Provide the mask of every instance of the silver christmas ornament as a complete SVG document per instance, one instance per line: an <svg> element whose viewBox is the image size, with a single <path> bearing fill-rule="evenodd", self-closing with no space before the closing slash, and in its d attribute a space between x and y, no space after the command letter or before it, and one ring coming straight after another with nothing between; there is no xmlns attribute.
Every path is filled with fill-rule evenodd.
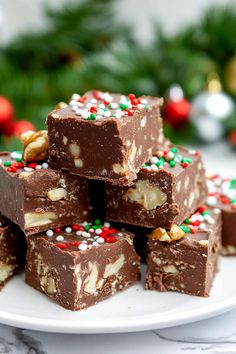
<svg viewBox="0 0 236 354"><path fill-rule="evenodd" d="M215 75L209 78L207 91L203 92L199 94L194 98L192 102L190 115L190 119L196 130L198 137L203 141L207 143L212 143L219 140L223 137L225 131L223 123L234 111L234 103L230 96L221 91L221 86L217 76Z"/></svg>

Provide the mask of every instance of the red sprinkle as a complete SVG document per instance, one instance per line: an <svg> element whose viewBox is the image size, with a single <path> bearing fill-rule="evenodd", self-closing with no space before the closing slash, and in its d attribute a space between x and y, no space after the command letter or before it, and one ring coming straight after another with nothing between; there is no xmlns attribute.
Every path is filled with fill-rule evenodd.
<svg viewBox="0 0 236 354"><path fill-rule="evenodd" d="M74 241L76 242L69 242L69 245L76 247L77 247L82 243L78 241Z"/></svg>
<svg viewBox="0 0 236 354"><path fill-rule="evenodd" d="M224 204L229 204L230 202L228 198L224 196L221 196L220 199L221 203Z"/></svg>
<svg viewBox="0 0 236 354"><path fill-rule="evenodd" d="M186 162L183 162L182 165L183 168L186 168L190 165Z"/></svg>
<svg viewBox="0 0 236 354"><path fill-rule="evenodd" d="M87 100L87 96L83 96L81 97L76 101L83 103Z"/></svg>
<svg viewBox="0 0 236 354"><path fill-rule="evenodd" d="M74 231L78 231L80 228L81 227L77 224L73 224L72 227L73 232Z"/></svg>
<svg viewBox="0 0 236 354"><path fill-rule="evenodd" d="M17 168L13 166L11 166L7 168L7 171L10 172L17 172Z"/></svg>
<svg viewBox="0 0 236 354"><path fill-rule="evenodd" d="M54 229L55 233L61 233L61 228L59 227L57 227Z"/></svg>
<svg viewBox="0 0 236 354"><path fill-rule="evenodd" d="M201 213L205 211L206 209L207 211L207 206L206 205L202 205L198 208L198 212Z"/></svg>
<svg viewBox="0 0 236 354"><path fill-rule="evenodd" d="M109 237L105 237L105 242L110 243L114 243L118 240L113 236L107 236Z"/></svg>
<svg viewBox="0 0 236 354"><path fill-rule="evenodd" d="M97 108L95 106L91 106L93 107L90 107L90 112L93 113L97 113Z"/></svg>
<svg viewBox="0 0 236 354"><path fill-rule="evenodd" d="M19 168L23 168L24 167L24 163L20 162L18 162L17 164L16 162L16 167Z"/></svg>
<svg viewBox="0 0 236 354"><path fill-rule="evenodd" d="M38 163L33 162L29 162L31 163L28 163L27 167L34 169L36 168L37 164Z"/></svg>
<svg viewBox="0 0 236 354"><path fill-rule="evenodd" d="M101 92L99 91L93 91L93 97L98 100L99 100L101 96Z"/></svg>
<svg viewBox="0 0 236 354"><path fill-rule="evenodd" d="M132 93L131 93L129 94L128 95L129 99L131 100L136 99L136 95Z"/></svg>
<svg viewBox="0 0 236 354"><path fill-rule="evenodd" d="M66 247L66 244L62 243L58 243L57 245L56 243L56 247L57 247L61 249L66 249L67 245Z"/></svg>

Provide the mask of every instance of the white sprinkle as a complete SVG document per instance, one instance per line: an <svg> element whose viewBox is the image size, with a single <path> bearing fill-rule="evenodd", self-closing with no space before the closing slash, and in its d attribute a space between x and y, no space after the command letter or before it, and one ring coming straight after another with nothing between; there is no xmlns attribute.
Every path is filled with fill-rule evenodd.
<svg viewBox="0 0 236 354"><path fill-rule="evenodd" d="M79 250L83 250L83 251L87 250L88 247L87 244L83 243L81 243L78 247Z"/></svg>
<svg viewBox="0 0 236 354"><path fill-rule="evenodd" d="M90 113L89 112L84 110L81 115L83 117L81 118L87 119L90 115Z"/></svg>
<svg viewBox="0 0 236 354"><path fill-rule="evenodd" d="M189 150L189 154L191 155L195 155L196 151L197 150Z"/></svg>
<svg viewBox="0 0 236 354"><path fill-rule="evenodd" d="M77 110L77 105L73 105L72 108L72 109L75 113Z"/></svg>
<svg viewBox="0 0 236 354"><path fill-rule="evenodd" d="M66 227L65 230L66 233L71 233L72 232L72 228L70 227Z"/></svg>
<svg viewBox="0 0 236 354"><path fill-rule="evenodd" d="M209 196L207 199L206 203L208 204L206 205L213 206L217 204L217 200L216 197L212 196Z"/></svg>
<svg viewBox="0 0 236 354"><path fill-rule="evenodd" d="M99 235L102 233L102 229L99 229L99 228L95 230L95 232L98 236Z"/></svg>
<svg viewBox="0 0 236 354"><path fill-rule="evenodd" d="M96 231L93 229L89 229L88 232L90 233L94 233Z"/></svg>
<svg viewBox="0 0 236 354"><path fill-rule="evenodd" d="M137 107L140 111L141 110L146 106L143 104L138 104Z"/></svg>
<svg viewBox="0 0 236 354"><path fill-rule="evenodd" d="M2 159L0 159L0 166L2 163Z"/></svg>
<svg viewBox="0 0 236 354"><path fill-rule="evenodd" d="M207 221L208 224L213 225L215 224L215 220L213 218L209 218Z"/></svg>
<svg viewBox="0 0 236 354"><path fill-rule="evenodd" d="M96 236L94 236L94 240L96 240L100 237L98 235Z"/></svg>
<svg viewBox="0 0 236 354"><path fill-rule="evenodd" d="M12 152L10 155L12 159L22 158L22 154L17 152Z"/></svg>
<svg viewBox="0 0 236 354"><path fill-rule="evenodd" d="M61 235L58 235L56 238L57 241L63 241L64 239L65 238Z"/></svg>
<svg viewBox="0 0 236 354"><path fill-rule="evenodd" d="M99 246L99 243L95 241L91 244L94 246Z"/></svg>
<svg viewBox="0 0 236 354"><path fill-rule="evenodd" d="M100 244L101 244L105 242L104 239L105 238L99 237L95 240Z"/></svg>
<svg viewBox="0 0 236 354"><path fill-rule="evenodd" d="M121 118L123 114L122 112L118 110L118 111L115 112L114 115L116 118Z"/></svg>
<svg viewBox="0 0 236 354"><path fill-rule="evenodd" d="M77 114L75 115L81 116L83 114L83 110L81 109L77 109L75 113Z"/></svg>
<svg viewBox="0 0 236 354"><path fill-rule="evenodd" d="M172 151L170 151L166 154L165 158L168 162L169 161L173 159L175 155Z"/></svg>
<svg viewBox="0 0 236 354"><path fill-rule="evenodd" d="M89 242L87 240L83 240L82 243L87 244Z"/></svg>
<svg viewBox="0 0 236 354"><path fill-rule="evenodd" d="M102 103L98 105L99 108L104 109L105 108L105 104L102 104Z"/></svg>
<svg viewBox="0 0 236 354"><path fill-rule="evenodd" d="M201 223L199 226L199 229L202 230L206 229L206 227L205 223Z"/></svg>
<svg viewBox="0 0 236 354"><path fill-rule="evenodd" d="M102 109L98 109L97 114L103 116L104 116L105 111Z"/></svg>
<svg viewBox="0 0 236 354"><path fill-rule="evenodd" d="M88 221L87 223L86 221L82 223L82 226L87 226L88 225Z"/></svg>
<svg viewBox="0 0 236 354"><path fill-rule="evenodd" d="M109 108L112 109L117 109L118 108L118 104L116 102L112 102L111 104L110 102Z"/></svg>
<svg viewBox="0 0 236 354"><path fill-rule="evenodd" d="M154 164L153 164L150 166L152 171L157 171L158 169L158 167Z"/></svg>
<svg viewBox="0 0 236 354"><path fill-rule="evenodd" d="M89 233L85 231L83 231L81 235L84 237L88 237L87 238L91 236L90 233Z"/></svg>
<svg viewBox="0 0 236 354"><path fill-rule="evenodd" d="M104 222L104 226L109 228L110 227L110 223L108 222Z"/></svg>
<svg viewBox="0 0 236 354"><path fill-rule="evenodd" d="M29 172L31 172L35 170L33 169L28 167L24 167L24 171Z"/></svg>
<svg viewBox="0 0 236 354"><path fill-rule="evenodd" d="M44 169L48 169L49 168L49 164L45 162L45 163L42 164L42 168Z"/></svg>
<svg viewBox="0 0 236 354"><path fill-rule="evenodd" d="M118 233L117 235L121 237L123 236L123 233Z"/></svg>
<svg viewBox="0 0 236 354"><path fill-rule="evenodd" d="M77 237L78 236L81 236L83 231L79 230L76 232Z"/></svg>
<svg viewBox="0 0 236 354"><path fill-rule="evenodd" d="M77 101L81 96L79 94L75 93L74 93L71 98L73 100Z"/></svg>
<svg viewBox="0 0 236 354"><path fill-rule="evenodd" d="M55 233L51 230L47 230L46 234L48 237L52 237L54 234Z"/></svg>
<svg viewBox="0 0 236 354"><path fill-rule="evenodd" d="M222 211L218 208L214 208L214 210L213 210L215 214L220 214L221 212Z"/></svg>
<svg viewBox="0 0 236 354"><path fill-rule="evenodd" d="M110 117L111 116L111 112L108 110L109 111L104 111L104 116L106 117Z"/></svg>
<svg viewBox="0 0 236 354"><path fill-rule="evenodd" d="M155 156L152 156L150 160L151 165L152 164L156 164L159 160L159 158Z"/></svg>
<svg viewBox="0 0 236 354"><path fill-rule="evenodd" d="M141 104L142 104L146 105L148 102L146 99L142 98L143 99L140 99Z"/></svg>
<svg viewBox="0 0 236 354"><path fill-rule="evenodd" d="M42 166L40 165L36 165L35 169L38 170L42 169Z"/></svg>
<svg viewBox="0 0 236 354"><path fill-rule="evenodd" d="M93 98L89 101L93 104L96 104L97 103L97 99Z"/></svg>

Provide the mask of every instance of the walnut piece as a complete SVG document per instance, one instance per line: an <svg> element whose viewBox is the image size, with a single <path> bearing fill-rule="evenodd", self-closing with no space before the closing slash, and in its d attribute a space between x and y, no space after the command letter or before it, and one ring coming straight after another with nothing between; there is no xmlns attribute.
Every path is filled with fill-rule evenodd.
<svg viewBox="0 0 236 354"><path fill-rule="evenodd" d="M126 194L129 199L142 205L146 210L150 210L154 209L158 206L159 206L163 205L166 201L168 196L157 187L150 184L149 181L141 180L136 182L136 184L135 188L129 188Z"/></svg>
<svg viewBox="0 0 236 354"><path fill-rule="evenodd" d="M23 157L25 161L37 161L46 160L48 157L48 149L49 145L48 140L48 136L47 131L43 130L36 132L30 130L28 131L23 133L20 138L23 144L24 151L23 152Z"/></svg>
<svg viewBox="0 0 236 354"><path fill-rule="evenodd" d="M185 233L179 226L174 224L169 231L163 228L157 228L152 231L151 235L151 239L153 240L157 240L162 242L166 242L168 243L176 241L184 237Z"/></svg>

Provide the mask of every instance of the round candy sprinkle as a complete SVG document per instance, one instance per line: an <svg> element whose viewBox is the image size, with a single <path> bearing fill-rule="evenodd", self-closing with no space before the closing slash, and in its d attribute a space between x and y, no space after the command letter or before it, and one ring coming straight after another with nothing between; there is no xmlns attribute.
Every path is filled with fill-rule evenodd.
<svg viewBox="0 0 236 354"><path fill-rule="evenodd" d="M65 230L66 233L71 233L72 232L72 228L70 227L66 227Z"/></svg>
<svg viewBox="0 0 236 354"><path fill-rule="evenodd" d="M55 233L51 230L47 230L46 234L48 237L52 237L54 234Z"/></svg>
<svg viewBox="0 0 236 354"><path fill-rule="evenodd" d="M87 250L88 247L87 244L83 243L81 243L78 247L79 250L83 250L83 251Z"/></svg>
<svg viewBox="0 0 236 354"><path fill-rule="evenodd" d="M58 235L56 238L57 241L63 241L64 239L65 238L61 235Z"/></svg>

